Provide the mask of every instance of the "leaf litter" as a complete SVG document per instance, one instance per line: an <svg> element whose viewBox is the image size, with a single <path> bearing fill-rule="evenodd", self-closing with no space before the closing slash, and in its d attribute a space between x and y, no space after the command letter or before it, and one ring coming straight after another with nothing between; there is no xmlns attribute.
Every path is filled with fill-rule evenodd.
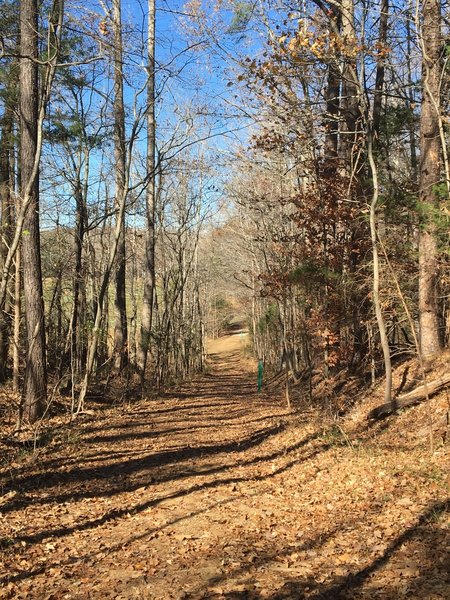
<svg viewBox="0 0 450 600"><path fill-rule="evenodd" d="M430 453L421 438L412 444L411 431L425 407L412 408L401 420L408 442L401 445L402 430L393 416L376 434L353 416L343 423L347 439L337 435L310 406L290 414L283 404L283 394L268 390L258 395L251 363L240 360L237 335L216 342L212 372L174 392L173 397L103 410L76 424L72 432L74 441L57 440L37 451L2 463L0 509L0 598L73 599L97 598L192 599L265 599L408 598L433 600L450 598L449 459L445 442Z"/></svg>

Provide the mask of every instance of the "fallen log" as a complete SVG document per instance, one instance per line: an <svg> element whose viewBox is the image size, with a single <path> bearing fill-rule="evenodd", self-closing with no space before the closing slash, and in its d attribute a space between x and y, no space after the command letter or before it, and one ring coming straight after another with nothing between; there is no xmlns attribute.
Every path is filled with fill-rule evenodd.
<svg viewBox="0 0 450 600"><path fill-rule="evenodd" d="M367 417L369 419L378 419L383 418L391 414L397 410L415 404L424 400L438 391L442 388L450 384L450 373L447 373L434 380L420 386L411 391L400 396L392 400L392 402L381 405L370 411Z"/></svg>

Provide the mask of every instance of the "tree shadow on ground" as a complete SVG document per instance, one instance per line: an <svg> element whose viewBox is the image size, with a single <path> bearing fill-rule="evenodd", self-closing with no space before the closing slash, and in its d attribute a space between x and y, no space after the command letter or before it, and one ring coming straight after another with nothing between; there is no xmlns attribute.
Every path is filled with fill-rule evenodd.
<svg viewBox="0 0 450 600"><path fill-rule="evenodd" d="M254 589L224 592L219 594L208 593L208 588L213 590L220 583L243 574L246 569L258 567L279 560L284 554L279 552L259 556L257 561L229 573L224 577L218 577L208 582L207 588L193 593L192 598L206 598L228 600L247 598L253 600L340 600L381 598L388 600L407 597L417 599L446 598L450 587L450 554L448 547L450 535L436 527L435 516L450 511L450 499L443 501L435 502L419 515L415 524L405 529L390 543L388 547L371 562L356 572L350 572L344 576L333 576L322 583L316 578L323 578L323 573L318 573L316 577L300 577L287 579L283 586L271 594L261 593ZM402 590L393 582L389 585L370 584L370 579L393 559L398 551L404 550L404 545L413 540L426 544L421 554L416 550L411 551L411 559L416 563L433 564L433 572L423 572L417 577L412 577L408 585L408 591ZM295 550L318 548L337 531L338 527L333 532L310 539L305 547L300 546ZM436 564L437 549L444 555L440 565ZM291 547L285 554L293 552Z"/></svg>
<svg viewBox="0 0 450 600"><path fill-rule="evenodd" d="M126 539L126 544L129 545L135 542L145 539L151 539L153 535L181 522L209 512L212 509L218 506L223 506L234 502L234 498L212 503L201 509L189 512L190 513L172 519L160 526L148 529L142 533L138 533ZM307 550L317 548L335 535L339 528L337 525L333 530L319 533L314 538L308 538L295 546L296 551ZM0 583L25 580L40 574L52 567L53 565L47 563L45 566L23 571L17 574L0 578ZM269 552L264 552L251 564L255 566L261 566L273 560L274 555ZM102 549L93 554L91 553L76 557L77 562L80 561L95 560L97 554L102 552ZM118 543L107 548L109 552L119 551L124 545L124 541L122 540ZM277 557L289 554L293 551L293 546L283 552L277 553ZM66 560L68 561L55 563L59 567L65 564L70 564L72 560ZM221 577L217 577L209 584L216 584L221 581ZM237 574L238 570L234 570L232 574Z"/></svg>
<svg viewBox="0 0 450 600"><path fill-rule="evenodd" d="M93 438L89 438L89 434L93 433L116 430L126 432L130 429L138 427L145 427L148 434L155 433L154 428L157 423L154 418L156 413L149 411L142 411L139 413L135 413L128 415L129 419L126 423L122 422L115 424L101 425L103 424L87 426L80 430L75 430L89 443ZM227 415L221 417L213 416L206 417L202 416L203 421L214 422L218 419L224 421L236 421L240 423L240 419L244 415L246 416L245 423L252 424L268 421L277 418L281 419L287 415L288 411L280 411L271 413L267 413L262 416L255 416L249 415L248 409L231 412L232 411L228 411ZM172 426L176 423L185 423L186 421L181 419L175 420L171 417L170 424ZM123 439L120 433L117 433L118 439ZM147 419L143 421L142 416L147 416ZM132 439L132 434L126 434ZM192 429L198 427L193 424ZM185 429L180 428L180 431Z"/></svg>
<svg viewBox="0 0 450 600"><path fill-rule="evenodd" d="M122 518L127 515L134 515L168 500L184 497L196 492L226 486L246 483L266 481L288 470L300 462L309 460L321 452L327 450L330 446L326 444L319 445L304 456L296 458L267 473L256 475L252 472L247 475L239 477L234 476L221 478L217 478L217 474L238 467L253 466L262 462L271 461L298 450L317 437L315 433L289 447L273 453L244 461L197 471L191 468L187 471L162 473L158 479L153 472L150 484L163 483L189 477L213 475L213 480L196 484L186 488L182 488L171 493L132 506L128 505L108 511L100 517L72 525L63 527L50 528L31 534L22 534L14 536L14 540L3 540L4 545L19 544L23 542L29 545L37 543L46 538L62 538L75 532L93 529L111 521ZM85 498L109 497L117 493L133 491L146 485L140 478L134 485L125 487L120 480L116 489L99 489L98 483L92 491L84 490L73 493L51 495L51 501L59 504L69 501L73 502ZM48 502L47 498L33 498L28 502L22 498L16 498L2 507L5 514L8 510L19 509L27 504L37 505ZM0 538L0 546L3 544Z"/></svg>
<svg viewBox="0 0 450 600"><path fill-rule="evenodd" d="M54 567L59 567L81 561L94 560L98 554L100 554L105 551L102 548L95 553L87 553L82 556L78 555L63 561L59 560L54 563L46 563L45 565L29 570L24 570L18 574L0 577L0 584L4 583L22 581L43 573ZM212 503L202 509L196 510L170 520L160 526L146 529L144 533L139 533L126 540L127 544L147 538L151 539L153 535L162 531L179 523L206 513L214 508L218 506L223 506L234 501L234 499L227 499ZM119 551L123 547L124 541L120 542L108 547L109 552Z"/></svg>
<svg viewBox="0 0 450 600"><path fill-rule="evenodd" d="M22 493L49 488L90 483L95 482L100 483L99 496L109 496L125 491L129 491L152 482L153 477L146 472L152 469L160 469L167 465L177 465L172 470L175 479L183 477L184 473L178 474L179 465L191 460L222 454L231 454L244 451L260 444L283 429L283 423L254 431L244 439L235 439L218 444L208 444L197 446L183 446L175 449L157 451L153 453L143 455L142 448L129 454L121 452L112 452L110 448L101 448L97 456L89 456L88 463L96 463L110 459L109 463L90 465L84 468L70 467L76 460L63 456L42 461L39 466L39 473L23 476L19 473L15 473L13 482L3 482L2 487L5 492L17 490ZM261 397L248 410L246 402L243 409L242 399L223 401L224 396L219 397L218 402L182 403L178 406L164 407L156 407L152 410L140 410L130 423L125 421L119 425L78 428L73 431L80 444L113 444L135 439L150 440L173 435L211 429L219 422L235 421L241 423L244 418L246 424L271 421L275 415L282 418L283 414L268 414L261 417L252 418L251 413L261 405ZM156 430L156 424L159 418L165 418L175 414L189 415L189 411L195 411L196 418L200 418L200 424L186 428L187 418L176 420L170 417L170 428L161 430ZM2 505L3 513L40 500L34 497L31 502L25 496L19 496ZM95 490L85 490L81 493L69 491L62 495L57 495L62 501L95 496ZM144 472L144 480L136 483L124 482L124 477L135 476ZM107 430L115 426L117 433L108 435L88 435L92 433ZM114 459L132 455L138 455L126 460L118 461ZM138 427L148 427L148 430L136 431ZM170 473L163 480L168 481L173 477ZM209 472L219 472L224 469L220 468ZM224 470L234 466L226 464ZM176 427L177 422L184 426Z"/></svg>
<svg viewBox="0 0 450 600"><path fill-rule="evenodd" d="M183 426L166 429L153 430L154 422L149 420L148 423L135 421L122 425L109 425L106 430L115 432L108 435L85 435L105 431L105 427L97 427L87 428L82 431L82 443L99 445L107 443L113 444L129 440L152 440L166 436L177 436L177 434L193 434L197 431L217 429L217 421L216 417L209 419L202 419L208 423L189 427ZM142 455L142 449L137 449L126 451L115 451L110 448L100 450L92 453L83 453L82 460L86 463L100 462L109 460L113 461L127 456ZM41 461L39 466L41 471L54 471L61 466L67 467L79 463L80 457L76 456L61 456ZM240 428L239 420L242 414L234 414L226 419L228 429L231 430ZM269 415L257 418L246 418L246 424L254 424L267 421L283 415ZM171 425L186 423L182 420L170 420ZM20 483L23 479L19 476L16 480L15 487L19 487ZM144 431L135 431L134 427L149 427ZM123 427L126 432L120 432Z"/></svg>
<svg viewBox="0 0 450 600"><path fill-rule="evenodd" d="M393 600L404 596L395 585L382 587L381 594L379 585L370 583L371 577L384 567L407 542L415 539L422 542L426 539L426 551L445 550L448 545L448 535L442 531L438 531L434 523L436 516L450 510L450 500L434 503L420 514L415 524L407 528L394 539L388 547L371 562L357 572L350 572L345 576L331 576L322 583L317 579L323 579L323 573L319 573L314 577L310 576L287 579L279 589L271 593L261 593L256 589L237 590L225 591L218 593L214 591L221 583L226 584L227 580L244 576L249 569L258 569L271 564L295 552L314 550L318 551L327 541L332 539L342 528L348 528L348 523L338 522L332 530L321 531L316 535L284 549L266 549L261 551L256 558L240 567L233 569L222 576L215 577L207 582L206 587L183 595L186 600L202 598L228 600L248 598L258 600L347 600L359 598L369 600L376 597ZM445 582L450 583L448 576L448 564L443 559L440 571L442 578L431 579L430 574L424 573L419 577L413 579L409 585L410 592L408 596L418 600L422 598L439 597L445 598ZM211 510L215 506L231 503L234 499L225 499L203 508L175 518L162 525L131 536L126 541L127 545L146 538L150 539L158 531ZM0 583L5 583L24 580L43 573L53 565L47 563L42 566L0 579ZM413 550L415 561L427 563L430 557L419 555ZM95 555L88 554L84 556L77 556L76 561L95 560ZM123 540L108 548L109 552L118 551L124 544ZM236 553L252 551L250 540L243 540L248 543L248 547L239 547ZM75 559L69 559L63 562L59 561L54 566L70 565Z"/></svg>
<svg viewBox="0 0 450 600"><path fill-rule="evenodd" d="M242 452L259 445L272 436L282 431L284 427L283 425L277 425L254 431L248 436L239 440L233 440L222 443L194 446L187 445L174 449L165 449L125 461L111 463L100 467L86 467L48 473L44 472L22 477L16 481L14 487L6 487L6 491L16 488L26 491L41 490L56 484L60 487L74 482L82 483L100 480L111 480L112 485L117 475L128 475L154 468L158 468L172 464L176 465L190 460L225 453ZM117 491L124 491L121 485ZM5 505L1 509L6 510Z"/></svg>
<svg viewBox="0 0 450 600"><path fill-rule="evenodd" d="M214 397L218 397L218 390L220 390L220 398L226 398L230 395L240 397L244 391L249 393L257 391L257 379L256 375L251 379L247 376L237 376L232 374L226 375L215 375L205 376L205 380L199 385L195 382L188 386L183 386L176 390L169 390L161 393L159 397L165 399L190 399L194 396L195 398Z"/></svg>
<svg viewBox="0 0 450 600"><path fill-rule="evenodd" d="M425 534L428 538L427 548L440 548L447 553L447 565L443 564L443 571L449 578L450 556L448 545L450 535L445 535L446 545L441 546L443 534L441 535L433 524L436 515L450 511L450 499L433 503L433 504L420 514L415 524L407 528L391 542L384 552L368 565L355 573L351 573L343 582L332 583L324 591L313 596L314 600L337 600L349 598L349 594L358 589L374 574L387 564L398 550L407 542L417 537L422 542ZM423 575L414 582L416 586L427 579L427 575ZM448 591L450 591L450 577L448 580ZM422 556L420 560L424 561L426 557ZM436 564L434 558L432 563Z"/></svg>

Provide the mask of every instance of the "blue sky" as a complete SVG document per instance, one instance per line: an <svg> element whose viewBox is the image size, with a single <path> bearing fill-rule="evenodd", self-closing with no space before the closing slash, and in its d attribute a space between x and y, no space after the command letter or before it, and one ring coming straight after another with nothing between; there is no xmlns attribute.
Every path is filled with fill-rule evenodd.
<svg viewBox="0 0 450 600"><path fill-rule="evenodd" d="M185 5L180 1L157 0L156 52L158 101L157 110L157 130L158 148L167 152L168 156L177 157L189 152L193 159L200 154L212 163L209 185L214 191L208 195L219 200L223 195L223 181L233 167L233 155L237 145L246 144L248 127L252 122L239 113L241 99L234 96L239 92L228 83L236 78L229 57L238 50L243 54L258 47L258 40L230 34L226 31L233 18L233 12L211 13L212 19L205 21L206 29L214 27L220 42L220 48L209 40L207 33L196 31L186 32ZM136 90L142 90L138 100L145 105L147 2L138 0L122 0L122 20L126 39L127 31L131 32L125 60L128 81L125 91L129 125L133 120L133 106ZM61 206L61 221L71 220L71 191L64 186L45 189L44 180L43 191L49 211L43 210L43 225L51 228L54 224L55 206ZM109 185L108 196L114 192L113 177L103 184L103 191L98 189L100 173L101 153L95 151L92 155L90 194L93 205L106 193L105 184ZM101 4L95 0L77 8L77 14L100 15L104 14ZM145 118L136 150L145 156ZM111 90L111 80L107 78L105 70L105 76L96 82L105 94ZM53 168L51 163L63 165L62 161L55 154L48 163L43 163L43 175L47 169L50 176ZM92 23L87 15L85 24L96 32L95 19ZM112 160L113 150L111 144L105 153ZM99 73L106 67L107 62L98 64ZM96 110L103 100L98 96ZM183 147L189 149L178 154Z"/></svg>

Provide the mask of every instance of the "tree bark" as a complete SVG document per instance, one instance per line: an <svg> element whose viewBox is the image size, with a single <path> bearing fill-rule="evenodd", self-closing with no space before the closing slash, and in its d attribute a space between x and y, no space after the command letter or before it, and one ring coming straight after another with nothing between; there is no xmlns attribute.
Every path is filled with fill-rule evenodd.
<svg viewBox="0 0 450 600"><path fill-rule="evenodd" d="M372 246L373 266L373 286L372 290L374 306L383 354L385 371L385 389L384 398L386 403L390 403L392 396L392 368L389 344L379 293L380 285L380 270L378 249L377 230L376 213L378 204L379 194L378 173L373 150L373 134L370 130L368 133L368 157L372 175L373 187L373 192L372 201L370 207L370 226Z"/></svg>
<svg viewBox="0 0 450 600"><path fill-rule="evenodd" d="M148 66L147 95L147 173L148 181L146 195L146 234L145 241L144 284L138 361L142 381L144 381L150 342L153 312L153 304L155 284L155 155L156 131L155 108L155 0L148 0Z"/></svg>
<svg viewBox="0 0 450 600"><path fill-rule="evenodd" d="M384 397L386 404L392 401L392 367L389 343L380 297L380 268L378 248L377 213L379 193L378 170L376 160L375 151L380 124L384 83L384 59L380 57L377 62L375 89L373 104L372 122L369 126L367 145L368 159L372 176L373 192L369 217L372 247L373 267L373 287L372 291L374 308L380 337L385 369L385 390ZM379 42L381 50L386 44L388 17L388 0L382 0L380 16Z"/></svg>
<svg viewBox="0 0 450 600"><path fill-rule="evenodd" d="M74 194L76 205L76 223L73 243L73 247L75 258L72 293L73 293L73 304L70 322L68 339L66 346L66 353L70 353L70 360L72 372L77 375L81 372L81 355L80 350L81 336L78 330L78 325L80 317L81 309L83 278L82 270L83 266L82 258L85 232L87 221L87 214L83 187L79 177L79 173L77 173L77 180L75 185Z"/></svg>
<svg viewBox="0 0 450 600"><path fill-rule="evenodd" d="M127 190L126 171L125 120L123 74L123 50L121 16L121 0L113 0L114 62L114 152L115 159L116 185L115 193L116 197L116 210L119 211L122 199L126 197ZM116 314L114 334L114 352L116 357L115 366L120 372L128 363L127 331L126 288L126 256L125 233L125 219L122 217L120 236L117 249L115 277L115 304Z"/></svg>
<svg viewBox="0 0 450 600"><path fill-rule="evenodd" d="M439 124L441 63L440 56L442 46L440 0L424 0L422 4L422 14L423 20L421 36L423 54L422 65L423 84L422 99L422 108L420 124L420 175L419 194L422 218L419 240L419 302L420 348L421 353L424 358L440 351L441 347L439 324L437 295L438 283L438 254L435 219L435 212L438 205L438 196L436 188L441 180Z"/></svg>
<svg viewBox="0 0 450 600"><path fill-rule="evenodd" d="M43 294L41 267L39 222L39 175L35 167L35 161L38 150L38 69L36 60L38 56L38 15L37 0L20 0L20 42L21 48L20 71L21 161L21 194L23 203L29 188L30 200L23 224L22 241L23 276L24 281L27 349L22 405L22 416L25 421L34 422L44 414L47 393L46 351Z"/></svg>
<svg viewBox="0 0 450 600"><path fill-rule="evenodd" d="M104 314L104 307L106 294L113 270L118 250L125 212L125 208L126 198L123 196L119 207L114 230L111 242L107 264L101 280L100 288L95 308L95 314L92 332L92 338L87 351L85 376L82 383L78 400L77 413L81 412L84 408L84 403L93 372L99 346L100 330Z"/></svg>
<svg viewBox="0 0 450 600"><path fill-rule="evenodd" d="M4 262L11 244L13 229L13 219L14 209L12 197L12 192L14 177L11 166L13 153L13 130L14 116L13 111L10 105L6 103L3 119L2 131L0 145L0 197L1 219L0 260L0 271L3 271ZM11 326L11 319L9 315L9 311L10 301L8 296L5 302L4 310L0 312L0 382L3 382L7 376L7 366L9 351L9 342Z"/></svg>
<svg viewBox="0 0 450 600"><path fill-rule="evenodd" d="M381 0L379 33L380 55L377 60L376 78L375 85L375 91L373 103L373 127L372 127L375 137L375 146L379 132L382 106L384 82L385 78L385 60L381 53L386 46L387 42L388 21L389 5L389 0Z"/></svg>
<svg viewBox="0 0 450 600"><path fill-rule="evenodd" d="M356 69L356 59L344 56L342 70L342 94L341 105L344 124L341 130L341 142L343 158L345 162L349 164L349 172L352 177L355 167L354 161L357 155L358 139L360 132L360 124L361 114L359 105L360 89ZM357 43L355 30L354 15L354 5L353 0L341 0L342 39L344 44L352 46Z"/></svg>
<svg viewBox="0 0 450 600"><path fill-rule="evenodd" d="M21 316L21 298L22 286L20 249L16 252L15 259L15 275L14 298L14 323L13 346L13 389L15 392L19 392L20 356Z"/></svg>
<svg viewBox="0 0 450 600"><path fill-rule="evenodd" d="M340 99L341 83L338 63L331 59L328 68L327 74L326 101L326 130L324 148L325 170L325 174L334 177L338 169L338 149L339 119ZM334 12L330 17L337 32L341 27L341 16L339 11L335 9L330 9Z"/></svg>

